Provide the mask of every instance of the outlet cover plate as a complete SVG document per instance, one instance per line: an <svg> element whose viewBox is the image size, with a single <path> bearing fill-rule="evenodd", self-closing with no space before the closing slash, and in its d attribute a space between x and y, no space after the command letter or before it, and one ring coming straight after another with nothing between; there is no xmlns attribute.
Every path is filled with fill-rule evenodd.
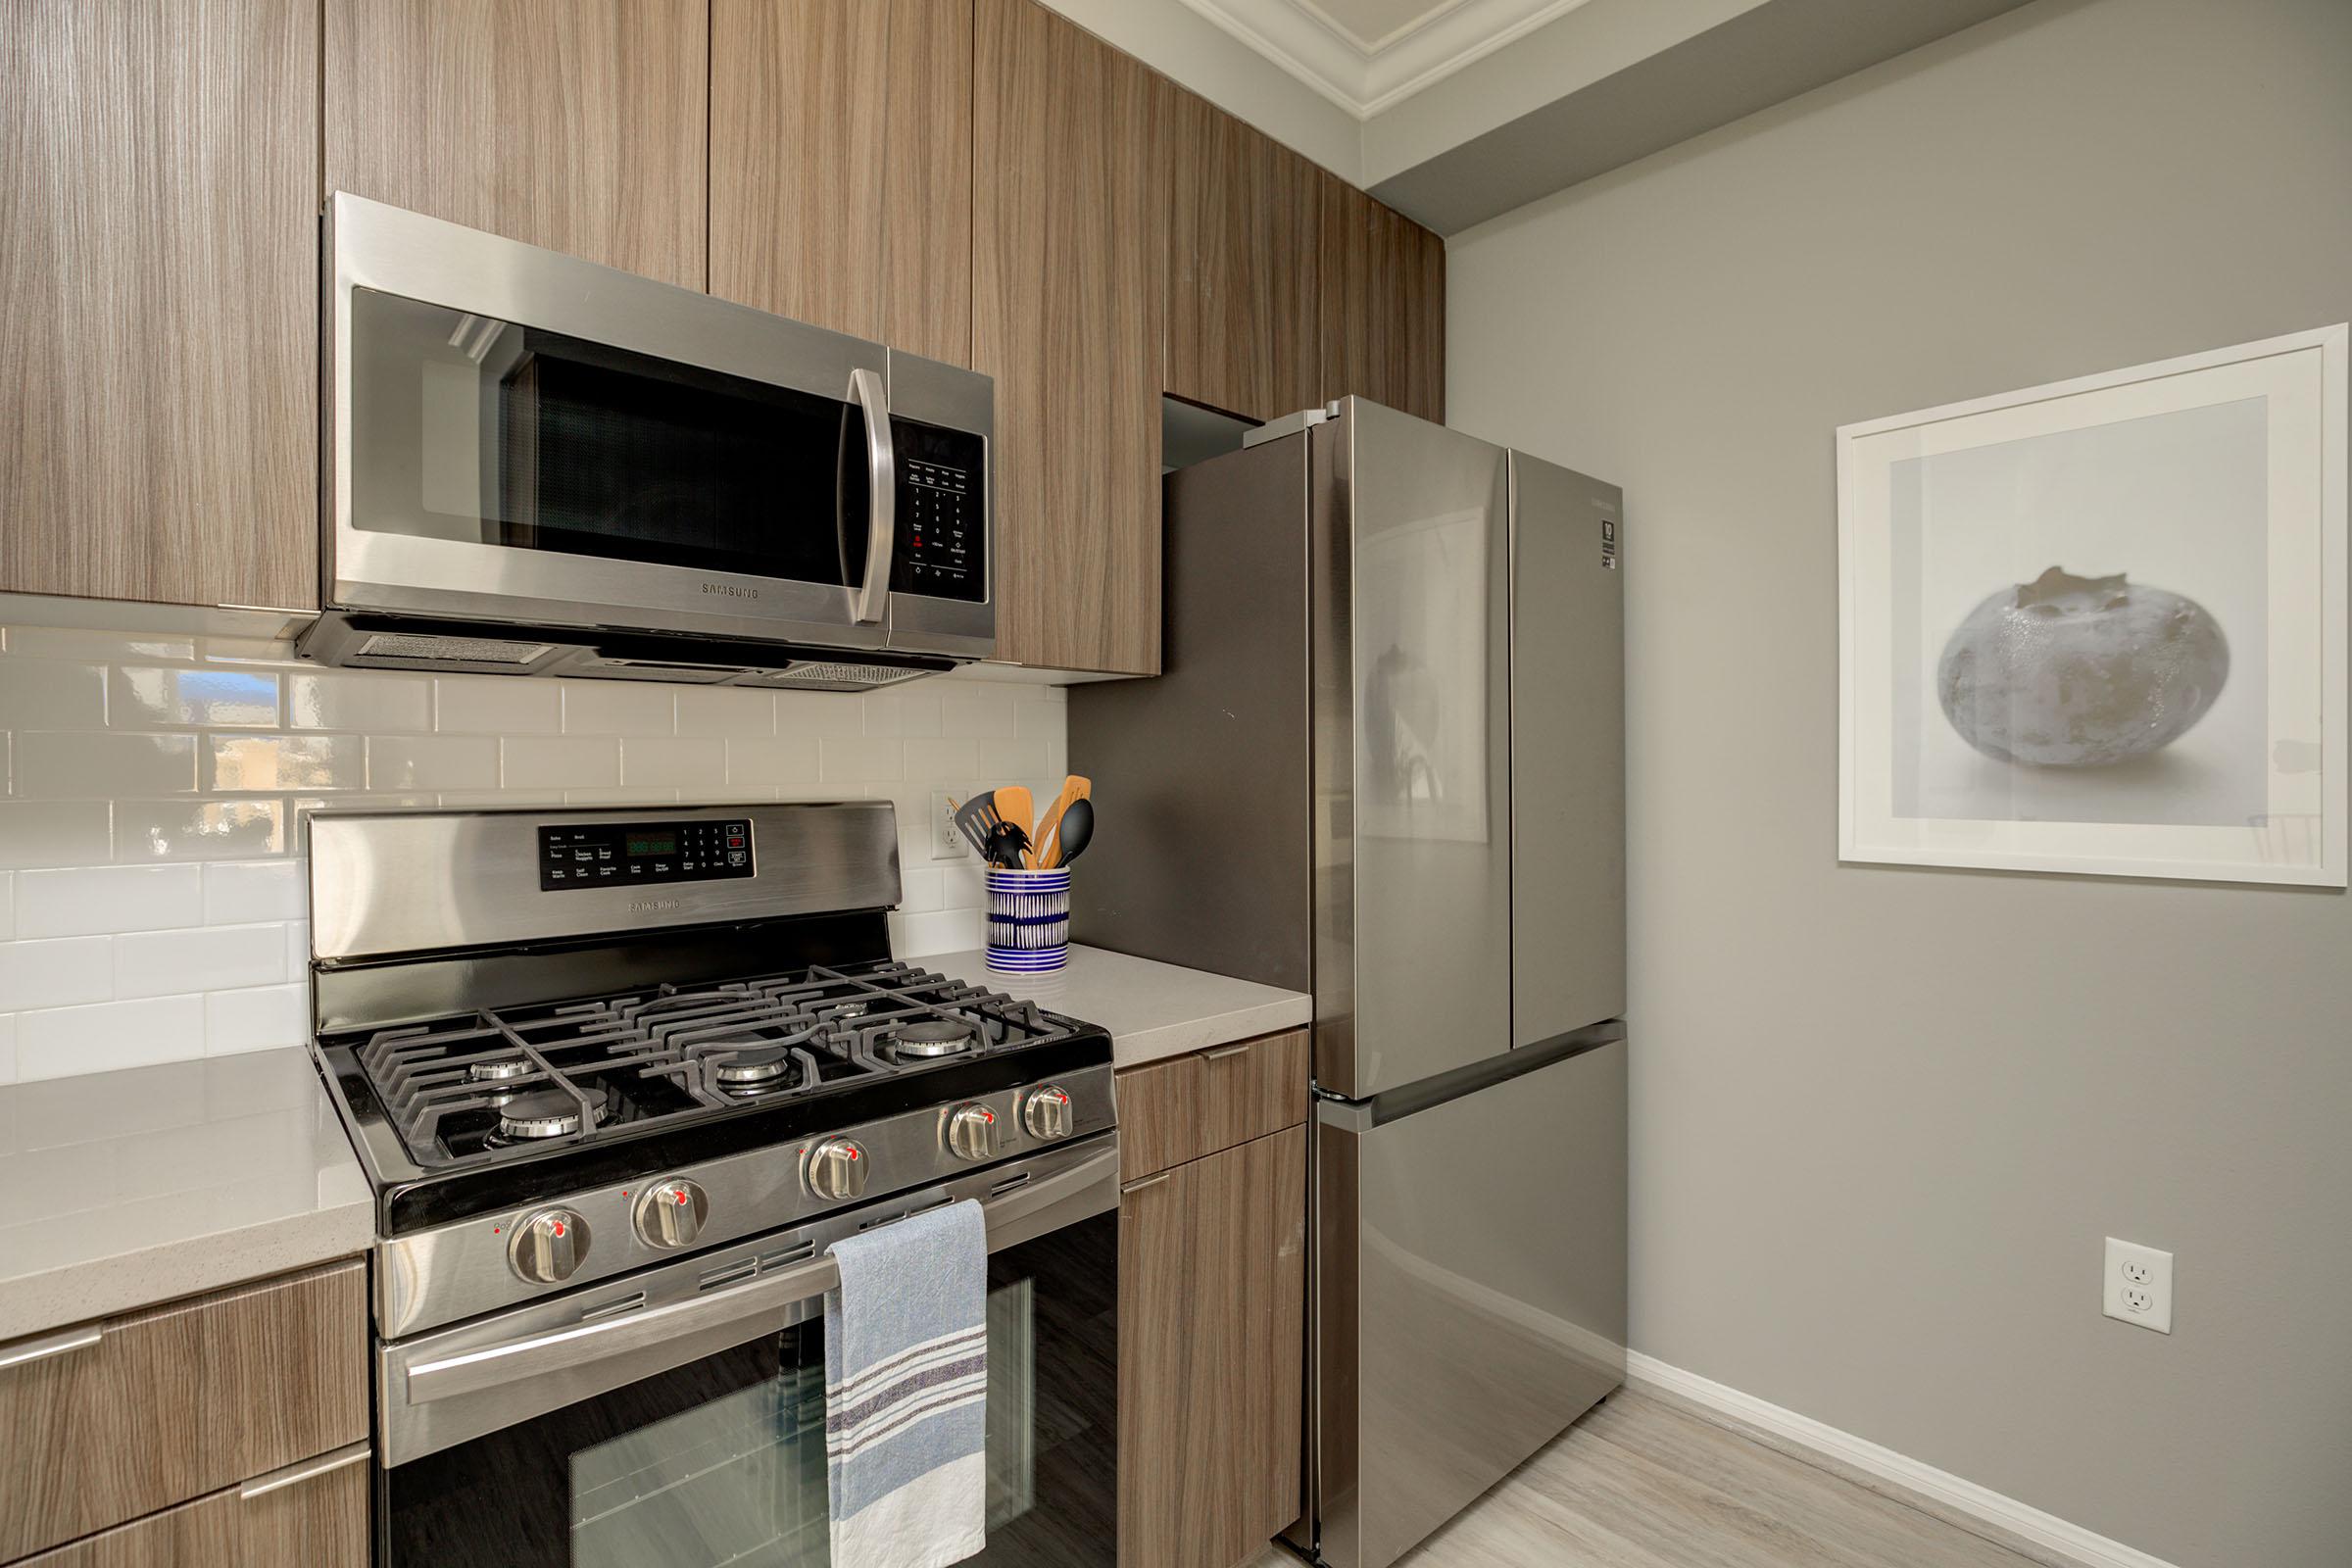
<svg viewBox="0 0 2352 1568"><path fill-rule="evenodd" d="M2103 1312L2110 1318L2169 1335L2172 1329L2174 1258L2173 1253L2108 1237L2104 1247Z"/></svg>
<svg viewBox="0 0 2352 1568"><path fill-rule="evenodd" d="M970 858L971 852L967 842L954 824L950 804L951 799L968 799L973 792L967 789L959 792L938 790L932 791L931 826L932 842L930 858L933 861L946 861Z"/></svg>

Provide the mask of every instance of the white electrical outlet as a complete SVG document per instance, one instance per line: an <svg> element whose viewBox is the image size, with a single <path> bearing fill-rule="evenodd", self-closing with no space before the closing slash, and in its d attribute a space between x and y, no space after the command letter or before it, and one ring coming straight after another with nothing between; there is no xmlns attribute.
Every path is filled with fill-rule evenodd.
<svg viewBox="0 0 2352 1568"><path fill-rule="evenodd" d="M2172 1253L2107 1237L2103 1280L2103 1310L2107 1316L2169 1335L2172 1326L2174 1258Z"/></svg>
<svg viewBox="0 0 2352 1568"><path fill-rule="evenodd" d="M961 797L956 797L954 791L940 790L932 792L931 821L932 825L931 859L936 860L951 860L968 858L971 852L968 844L954 823L950 802L952 798L968 798L968 791Z"/></svg>

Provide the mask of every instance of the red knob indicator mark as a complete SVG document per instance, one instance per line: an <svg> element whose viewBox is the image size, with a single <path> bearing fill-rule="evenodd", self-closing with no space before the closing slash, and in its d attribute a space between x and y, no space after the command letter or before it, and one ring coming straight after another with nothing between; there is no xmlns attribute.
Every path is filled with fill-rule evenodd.
<svg viewBox="0 0 2352 1568"><path fill-rule="evenodd" d="M681 1189L672 1191L672 1202L677 1205L685 1205L689 1200L687 1193Z"/></svg>
<svg viewBox="0 0 2352 1568"><path fill-rule="evenodd" d="M984 1109L983 1112L983 1120L988 1123L993 1124L995 1118L993 1111Z"/></svg>
<svg viewBox="0 0 2352 1568"><path fill-rule="evenodd" d="M852 1160L856 1160L861 1157L861 1152L858 1149L854 1147L848 1151L848 1157Z"/></svg>
<svg viewBox="0 0 2352 1568"><path fill-rule="evenodd" d="M562 1238L565 1233L565 1226L561 1220L552 1223L552 1233L555 1237Z"/></svg>

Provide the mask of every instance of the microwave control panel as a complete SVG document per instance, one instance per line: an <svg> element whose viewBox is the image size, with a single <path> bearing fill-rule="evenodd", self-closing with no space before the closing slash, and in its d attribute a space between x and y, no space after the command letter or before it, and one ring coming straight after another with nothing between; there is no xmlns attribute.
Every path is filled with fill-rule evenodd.
<svg viewBox="0 0 2352 1568"><path fill-rule="evenodd" d="M898 469L896 502L897 535L890 587L896 592L980 603L988 599L985 442L978 434L929 424L894 416L891 422Z"/></svg>
<svg viewBox="0 0 2352 1568"><path fill-rule="evenodd" d="M544 826L538 827L540 887L548 891L748 877L755 873L753 838L748 820Z"/></svg>

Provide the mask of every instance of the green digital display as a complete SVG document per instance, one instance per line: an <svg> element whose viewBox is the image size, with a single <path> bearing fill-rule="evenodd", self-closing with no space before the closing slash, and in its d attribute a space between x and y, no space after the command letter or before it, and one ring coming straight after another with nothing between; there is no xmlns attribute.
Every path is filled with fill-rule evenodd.
<svg viewBox="0 0 2352 1568"><path fill-rule="evenodd" d="M626 838L626 854L632 858L675 856L678 851L678 839L674 833L633 836Z"/></svg>

